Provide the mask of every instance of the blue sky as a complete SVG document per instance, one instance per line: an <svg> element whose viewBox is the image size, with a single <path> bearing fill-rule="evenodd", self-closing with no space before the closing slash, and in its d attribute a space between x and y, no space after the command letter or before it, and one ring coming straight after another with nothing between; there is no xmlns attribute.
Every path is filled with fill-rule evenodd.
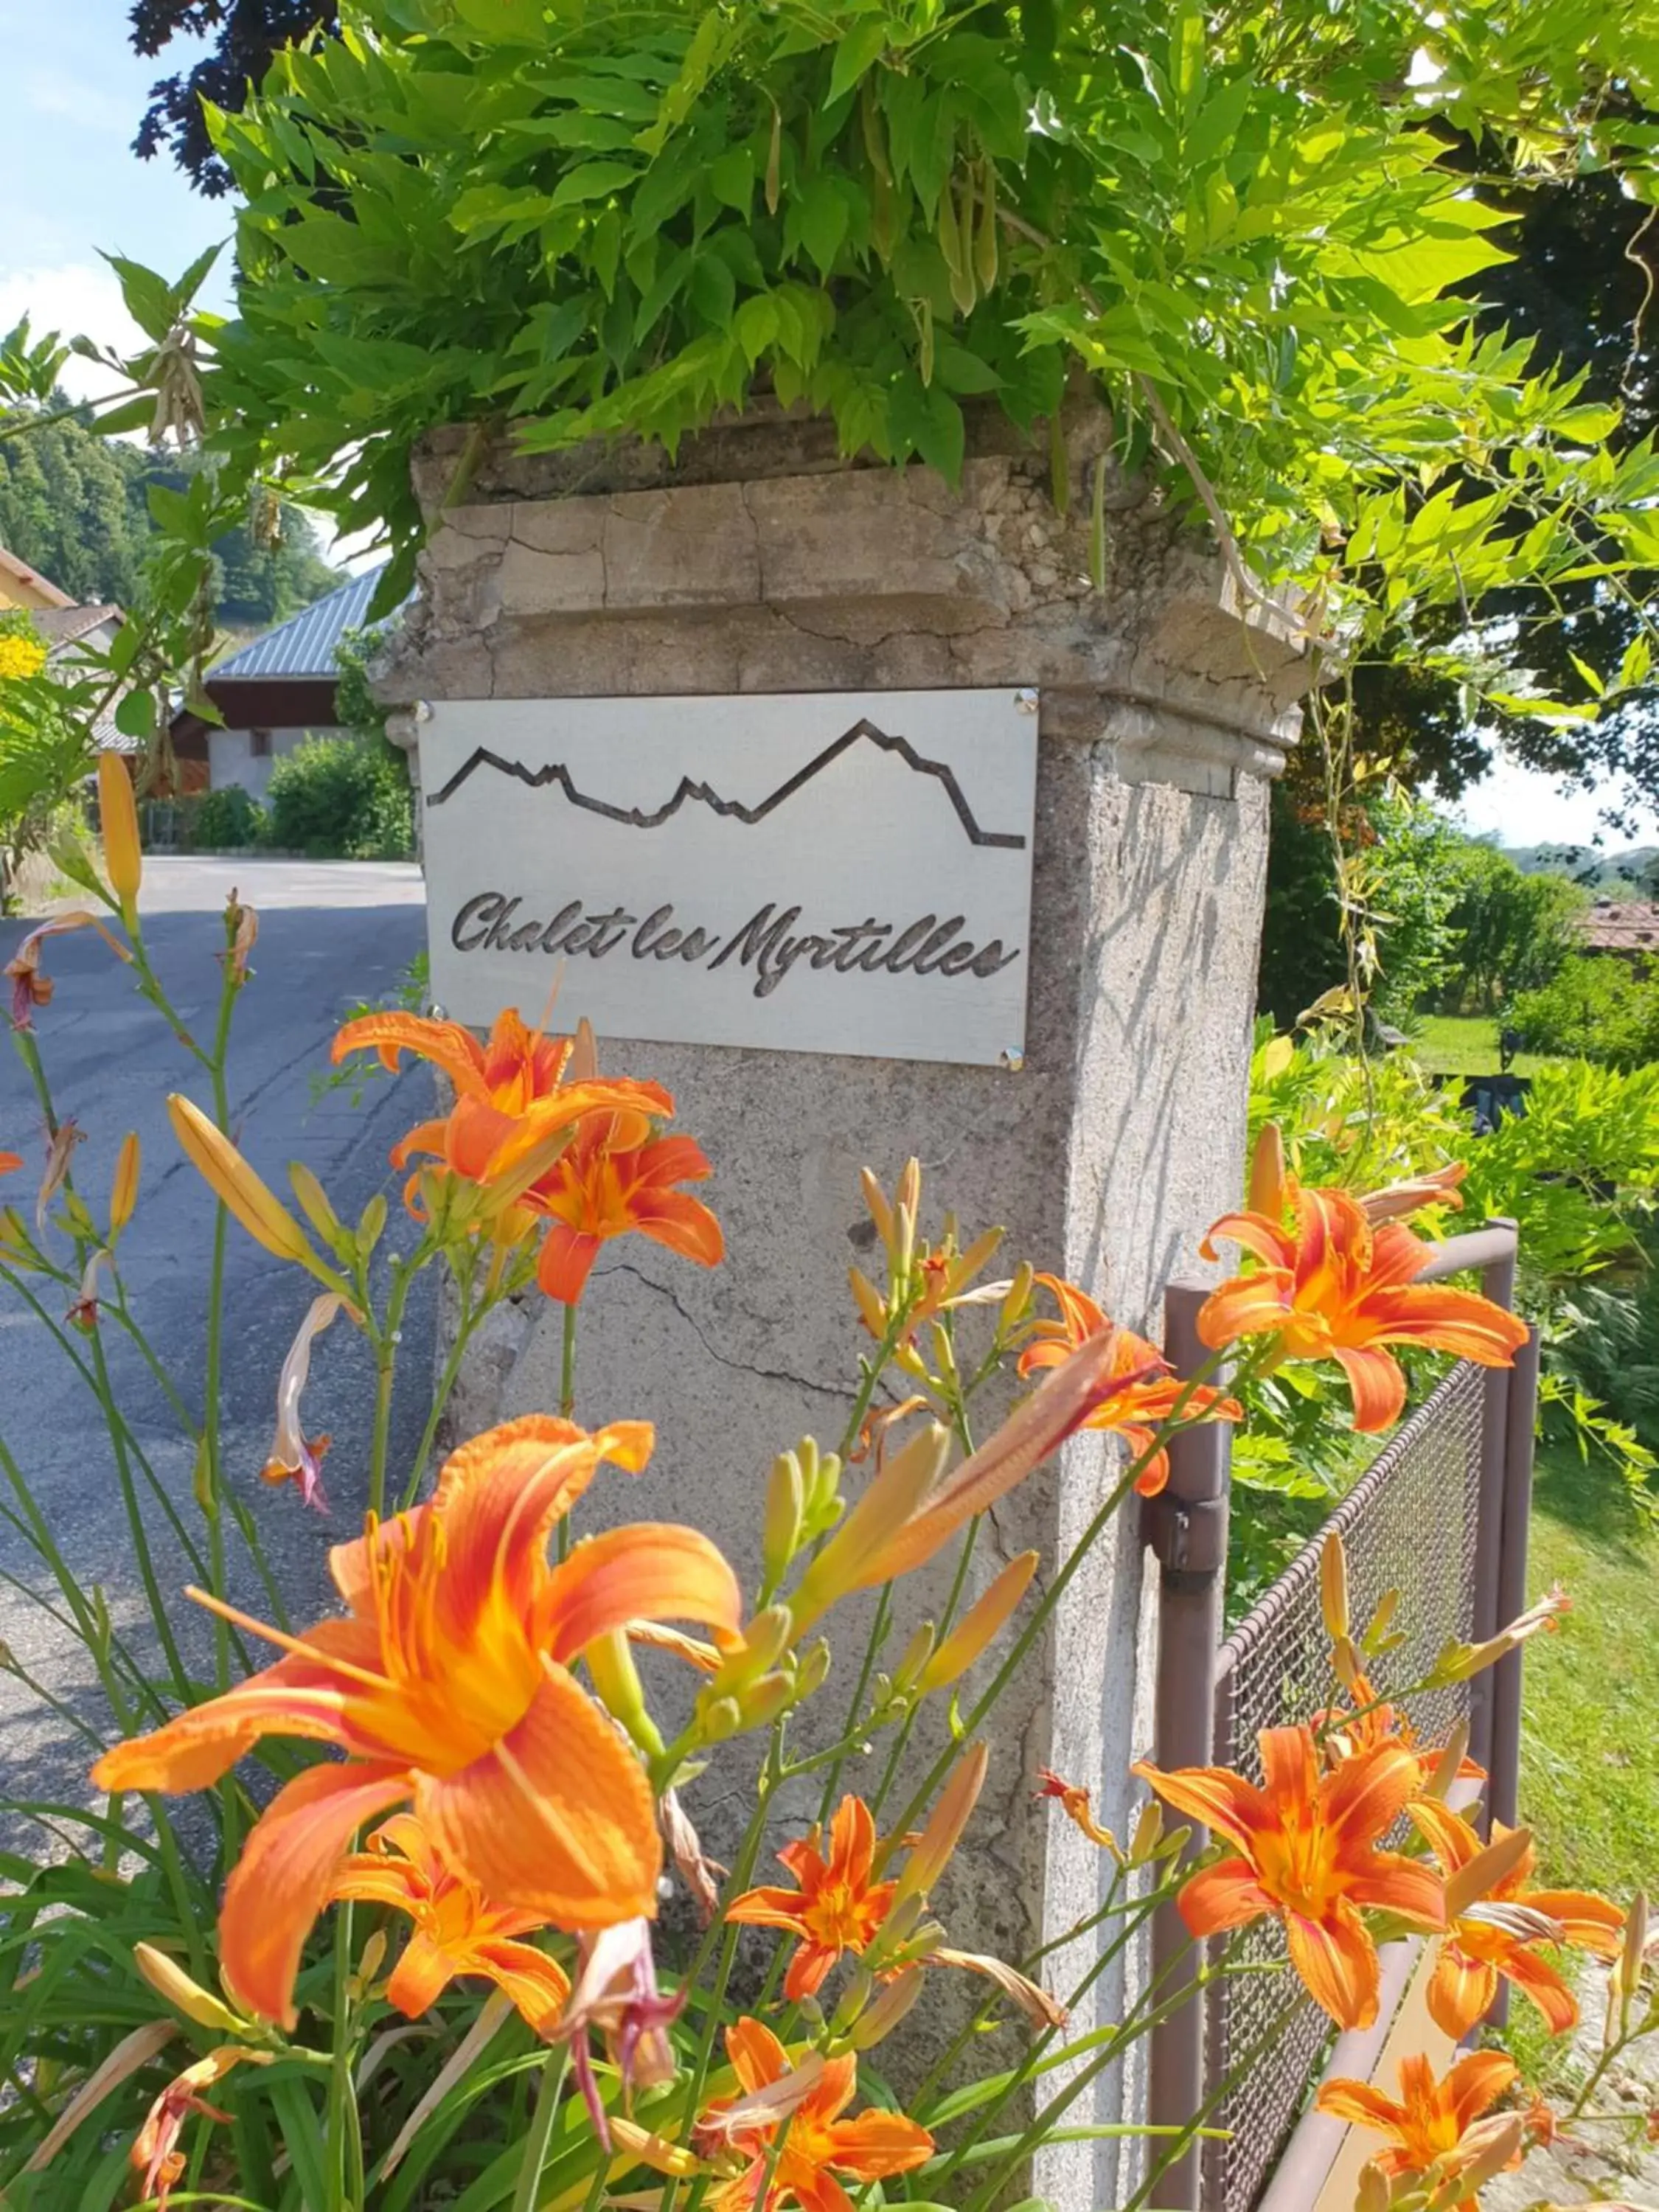
<svg viewBox="0 0 1659 2212"><path fill-rule="evenodd" d="M0 51L8 60L4 124L0 143L0 333L28 312L37 327L83 332L123 347L136 343L112 276L98 258L100 249L124 253L173 276L207 246L229 233L229 210L193 193L168 159L142 162L129 149L153 79L182 65L178 47L155 63L133 56L125 42L127 9L123 0L0 0ZM1553 780L1504 765L1468 795L1461 811L1472 830L1498 832L1507 842L1589 842L1596 833L1600 805L1595 794L1564 793ZM207 297L225 305L228 289L223 271L216 271ZM1659 841L1659 818L1649 814L1638 825L1639 838ZM96 372L76 363L77 392L95 389Z"/></svg>

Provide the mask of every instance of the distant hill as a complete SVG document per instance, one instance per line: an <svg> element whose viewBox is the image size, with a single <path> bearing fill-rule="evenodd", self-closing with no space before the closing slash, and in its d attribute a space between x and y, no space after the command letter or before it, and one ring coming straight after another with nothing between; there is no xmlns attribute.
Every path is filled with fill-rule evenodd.
<svg viewBox="0 0 1659 2212"><path fill-rule="evenodd" d="M1524 873L1560 873L1595 890L1653 895L1651 873L1659 865L1659 846L1645 845L1605 854L1586 846L1540 844L1529 847L1501 848Z"/></svg>

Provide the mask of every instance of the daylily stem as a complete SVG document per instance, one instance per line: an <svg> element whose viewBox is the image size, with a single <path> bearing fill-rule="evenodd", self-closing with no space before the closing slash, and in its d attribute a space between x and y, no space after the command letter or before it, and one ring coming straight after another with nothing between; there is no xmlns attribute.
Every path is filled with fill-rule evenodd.
<svg viewBox="0 0 1659 2212"><path fill-rule="evenodd" d="M536 2212L542 2173L569 2062L568 2043L562 2042L554 2046L544 2064L512 2202L512 2212Z"/></svg>
<svg viewBox="0 0 1659 2212"><path fill-rule="evenodd" d="M383 1515L392 1397L398 1352L407 1297L418 1267L413 1262L406 1267L393 1260L392 1278L384 1325L374 1339L376 1366L376 1392L372 1436L368 1487L368 1509L378 1519Z"/></svg>
<svg viewBox="0 0 1659 2212"><path fill-rule="evenodd" d="M575 1364L579 1304L573 1300L565 1305L562 1328L561 1395L559 1411L561 1418L569 1421L574 1419L575 1402Z"/></svg>

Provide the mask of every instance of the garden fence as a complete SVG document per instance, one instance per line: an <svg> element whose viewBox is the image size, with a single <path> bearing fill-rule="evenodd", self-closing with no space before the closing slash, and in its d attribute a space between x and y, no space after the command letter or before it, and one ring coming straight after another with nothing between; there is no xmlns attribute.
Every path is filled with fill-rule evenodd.
<svg viewBox="0 0 1659 2212"><path fill-rule="evenodd" d="M1371 1670L1380 1692L1423 1677L1448 1641L1480 1642L1523 1607L1537 1380L1535 1330L1510 1370L1455 1365L1395 1435L1353 1492L1229 1637L1223 1631L1229 1496L1229 1434L1219 1424L1189 1431L1176 1440L1166 1491L1146 1503L1142 1532L1161 1565L1155 1756L1162 1767L1219 1763L1259 1776L1257 1731L1309 1717L1331 1701L1334 1686L1320 1599L1320 1553L1327 1532L1340 1531L1348 1556L1353 1618L1363 1624L1386 1590L1401 1593L1396 1625L1407 1640ZM1238 1954L1256 1971L1217 1982L1155 2031L1151 2059L1151 2118L1175 2124L1200 2109L1224 2136L1190 2153L1159 2179L1156 2202L1168 2212L1310 2212L1340 2143L1342 2125L1307 2112L1313 2085L1328 2069L1364 2077L1381 2049L1420 1946L1390 1946L1377 2026L1342 2038L1335 2055L1326 2016L1297 1993L1276 1923L1259 1923ZM1413 1701L1412 1718L1429 1741L1467 1717L1472 1757L1490 1773L1481 1819L1516 1820L1522 1656L1518 1651L1472 1681ZM1424 1280L1478 1270L1487 1297L1513 1304L1517 1247L1514 1224L1498 1221L1439 1245ZM1165 1349L1178 1373L1194 1373L1205 1356L1194 1327L1206 1290L1179 1284L1167 1292ZM1152 1972L1167 1994L1198 1972L1198 1961L1173 1905L1154 1923Z"/></svg>

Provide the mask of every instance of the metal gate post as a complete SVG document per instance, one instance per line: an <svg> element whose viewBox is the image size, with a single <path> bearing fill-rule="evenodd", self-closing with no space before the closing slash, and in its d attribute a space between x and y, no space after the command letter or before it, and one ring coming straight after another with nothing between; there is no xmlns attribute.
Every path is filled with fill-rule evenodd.
<svg viewBox="0 0 1659 2212"><path fill-rule="evenodd" d="M1499 1623L1498 1583L1503 1539L1510 1370L1498 1368L1488 1370L1486 1380L1478 1533L1475 1559L1472 1639L1478 1644L1493 1635ZM1491 1772L1493 1723L1492 1677L1490 1669L1474 1679L1470 1693L1470 1754L1477 1763ZM1488 1298L1509 1310L1514 1305L1516 1267L1513 1222L1493 1220L1485 1226L1509 1231L1511 1240L1508 1253L1489 1262L1482 1270L1481 1288ZM1489 1797L1483 1810L1482 1828L1490 1828L1491 1808Z"/></svg>
<svg viewBox="0 0 1659 2212"><path fill-rule="evenodd" d="M1179 1433L1170 1443L1170 1478L1163 1492L1142 1503L1141 1534L1161 1565L1156 1681L1156 1761L1163 1768L1208 1764L1212 1757L1216 1659L1221 1644L1228 1523L1229 1450L1226 1425L1212 1422ZM1204 2097L1206 2008L1197 1992L1152 2030L1149 2056L1149 2118L1154 2125L1182 2125L1201 2109ZM1194 1982L1202 1959L1171 1899L1154 1915L1151 1968L1161 2002ZM1177 1376L1193 1376L1209 1355L1198 1339L1196 1320L1208 1286L1176 1283L1166 1291L1164 1348ZM1162 2174L1157 2193L1160 2212L1198 2212L1200 2198L1199 2150L1196 2144ZM1206 1838L1195 1831L1188 1855L1203 1849Z"/></svg>
<svg viewBox="0 0 1659 2212"><path fill-rule="evenodd" d="M1506 1377L1509 1389L1504 1494L1497 1590L1497 1627L1501 1628L1523 1611L1527 1602L1527 1570L1540 1358L1540 1333L1534 1326ZM1517 1823L1523 1653L1516 1648L1491 1670L1492 1741L1488 1801L1492 1819L1512 1827Z"/></svg>

